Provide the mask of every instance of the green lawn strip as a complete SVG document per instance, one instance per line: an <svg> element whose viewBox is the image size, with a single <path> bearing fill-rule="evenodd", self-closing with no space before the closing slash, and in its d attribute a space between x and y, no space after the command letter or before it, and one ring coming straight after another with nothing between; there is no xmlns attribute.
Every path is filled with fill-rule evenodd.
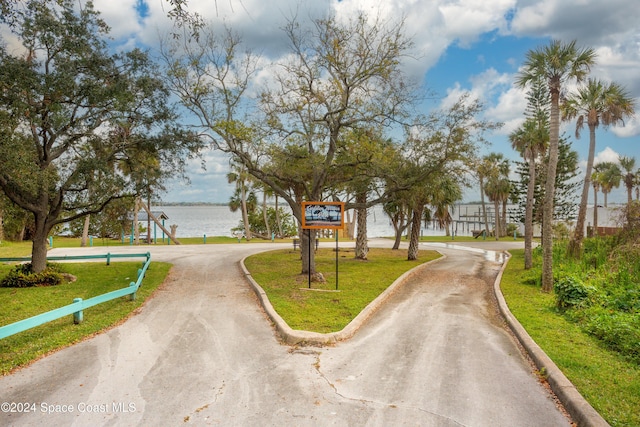
<svg viewBox="0 0 640 427"><path fill-rule="evenodd" d="M164 280L171 266L167 263L153 262L150 266L134 301L130 301L128 296L103 303L84 310L84 321L78 325L73 324L73 316L65 317L0 340L0 374L4 375L16 368L24 365L52 351L72 344L122 321L141 305ZM64 269L78 278L76 282L50 287L17 288L0 288L0 327L71 303L75 297L86 299L111 291L126 287L137 278L137 271L141 266L141 262L113 262L108 266L102 263L64 263ZM9 265L0 265L0 276L4 276L10 267Z"/></svg>
<svg viewBox="0 0 640 427"><path fill-rule="evenodd" d="M195 237L178 237L179 242L186 245L199 244L214 244L247 243L271 243L271 240L258 238L254 238L249 241L242 239L239 241L236 237L218 236L207 236L205 241L204 235ZM126 238L124 242L119 239L113 239L93 238L90 244L95 247L115 247L132 246L130 240ZM59 237L57 236L53 238L53 248L59 248L80 247L81 239L76 237ZM159 237L153 242L147 245L146 240L140 240L140 247L175 245L174 241L168 244L166 236L164 240ZM287 243L292 244L292 238L287 238L283 239L275 239L274 243ZM30 255L31 246L31 242L28 242L29 246L26 255ZM335 241L332 239L322 239L322 241ZM0 255L2 252L2 246L0 246ZM1 255L9 257L9 255Z"/></svg>
<svg viewBox="0 0 640 427"><path fill-rule="evenodd" d="M604 348L597 339L588 335L555 309L555 295L543 293L536 284L536 272L523 270L523 250L513 250L511 258L502 278L501 288L510 310L534 340L557 365L593 407L613 426L640 426L640 367L630 362L623 360L621 356Z"/></svg>
<svg viewBox="0 0 640 427"><path fill-rule="evenodd" d="M459 235L453 238L450 236L421 236L420 241L427 242L441 242L445 243L466 242L494 242L497 240L493 237L488 237L484 240L481 236L475 239L473 236ZM520 237L514 239L512 235L510 236L499 237L499 241L507 242L510 241L524 241L524 238ZM407 242L409 241L403 238L402 242Z"/></svg>
<svg viewBox="0 0 640 427"><path fill-rule="evenodd" d="M14 242L3 240L0 244L0 258L23 257L31 256L32 242L28 241Z"/></svg>
<svg viewBox="0 0 640 427"><path fill-rule="evenodd" d="M312 291L308 290L308 276L299 274L301 270L300 251L280 250L267 252L251 256L244 263L254 278L265 291L273 307L292 329L327 333L340 331L372 301L405 272L425 262L438 258L441 255L434 251L421 251L418 261L407 261L406 251L375 248L370 249L367 261L355 260L353 249L340 249L338 264L338 292L334 292L336 287L335 268L335 249L321 248L316 252L316 270L324 275L326 283L311 282ZM327 291L319 293L319 289Z"/></svg>

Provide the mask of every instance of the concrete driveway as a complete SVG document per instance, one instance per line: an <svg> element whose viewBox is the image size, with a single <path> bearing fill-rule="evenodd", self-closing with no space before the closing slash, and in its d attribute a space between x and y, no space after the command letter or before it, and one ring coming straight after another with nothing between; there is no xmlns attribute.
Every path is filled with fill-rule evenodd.
<svg viewBox="0 0 640 427"><path fill-rule="evenodd" d="M0 380L0 401L28 403L28 413L0 413L0 425L33 426L231 425L236 426L363 426L415 425L426 426L560 426L570 424L538 380L505 327L492 302L491 287L500 267L494 254L438 247L447 258L429 265L396 292L348 341L325 347L290 347L281 344L237 264L247 254L278 246L269 244L237 245L177 246L151 247L154 260L171 261L175 266L165 285L136 316L112 330L54 354ZM59 253L105 253L105 248L55 250ZM148 250L144 248L112 248L112 252Z"/></svg>

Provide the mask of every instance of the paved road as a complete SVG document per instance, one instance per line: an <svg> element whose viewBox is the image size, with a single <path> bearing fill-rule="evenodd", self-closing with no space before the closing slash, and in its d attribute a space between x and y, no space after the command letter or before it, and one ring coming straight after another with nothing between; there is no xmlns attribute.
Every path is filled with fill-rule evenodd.
<svg viewBox="0 0 640 427"><path fill-rule="evenodd" d="M490 287L500 267L492 254L439 248L447 258L429 265L404 286L351 339L333 346L292 348L279 343L270 324L236 264L245 254L270 248L269 244L176 246L152 248L153 259L170 261L176 264L166 284L138 315L108 332L54 354L10 376L0 378L1 401L36 403L36 413L0 414L0 425L32 426L36 425L117 426L144 425L378 426L401 425L444 426L559 426L569 424L533 373L499 319L490 298ZM81 251L105 252L103 248L89 248Z"/></svg>

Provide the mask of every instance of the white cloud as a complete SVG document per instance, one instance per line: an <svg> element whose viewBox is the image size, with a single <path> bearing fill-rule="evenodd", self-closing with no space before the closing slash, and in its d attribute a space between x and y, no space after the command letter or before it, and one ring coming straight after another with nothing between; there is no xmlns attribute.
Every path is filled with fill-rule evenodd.
<svg viewBox="0 0 640 427"><path fill-rule="evenodd" d="M474 0L459 0L450 2L442 1L439 10L443 16L445 31L451 40L458 40L462 46L467 46L478 38L481 34L495 30L505 31L507 27L507 22L504 15L515 6L516 0L485 0L481 2Z"/></svg>
<svg viewBox="0 0 640 427"><path fill-rule="evenodd" d="M640 135L640 118L636 112L636 115L629 119L625 121L624 125L620 125L612 126L609 130L619 137L626 138L632 137ZM640 108L640 102L636 102L636 108Z"/></svg>
<svg viewBox="0 0 640 427"><path fill-rule="evenodd" d="M462 95L467 94L472 98L480 100L487 106L484 117L492 121L505 123L495 134L507 135L518 127L523 122L523 113L526 107L526 101L523 89L513 87L513 75L506 73L499 73L496 69L490 68L479 74L470 77L471 89L463 89L459 82L447 90L447 95L442 101L440 107L446 109L455 103Z"/></svg>
<svg viewBox="0 0 640 427"><path fill-rule="evenodd" d="M111 27L110 36L117 40L128 39L133 37L142 30L142 29L136 9L137 0L120 0L116 1L108 0L94 0L94 6L96 10L100 11L102 19Z"/></svg>
<svg viewBox="0 0 640 427"><path fill-rule="evenodd" d="M596 154L594 158L594 165L605 162L609 162L618 163L619 158L619 154L611 148L607 146L604 150Z"/></svg>

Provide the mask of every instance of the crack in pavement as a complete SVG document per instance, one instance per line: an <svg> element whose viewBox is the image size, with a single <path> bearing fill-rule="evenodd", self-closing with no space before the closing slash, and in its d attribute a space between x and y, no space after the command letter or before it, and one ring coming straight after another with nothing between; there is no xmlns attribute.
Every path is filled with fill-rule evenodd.
<svg viewBox="0 0 640 427"><path fill-rule="evenodd" d="M339 397L347 401L359 402L365 404L370 404L379 407L399 408L422 412L433 416L437 418L449 421L460 427L467 427L467 425L459 422L454 419L428 409L405 404L383 402L372 399L351 397L339 391L337 386L322 372L320 359L322 354L318 351L315 351L316 360L313 365L319 375L335 393Z"/></svg>

